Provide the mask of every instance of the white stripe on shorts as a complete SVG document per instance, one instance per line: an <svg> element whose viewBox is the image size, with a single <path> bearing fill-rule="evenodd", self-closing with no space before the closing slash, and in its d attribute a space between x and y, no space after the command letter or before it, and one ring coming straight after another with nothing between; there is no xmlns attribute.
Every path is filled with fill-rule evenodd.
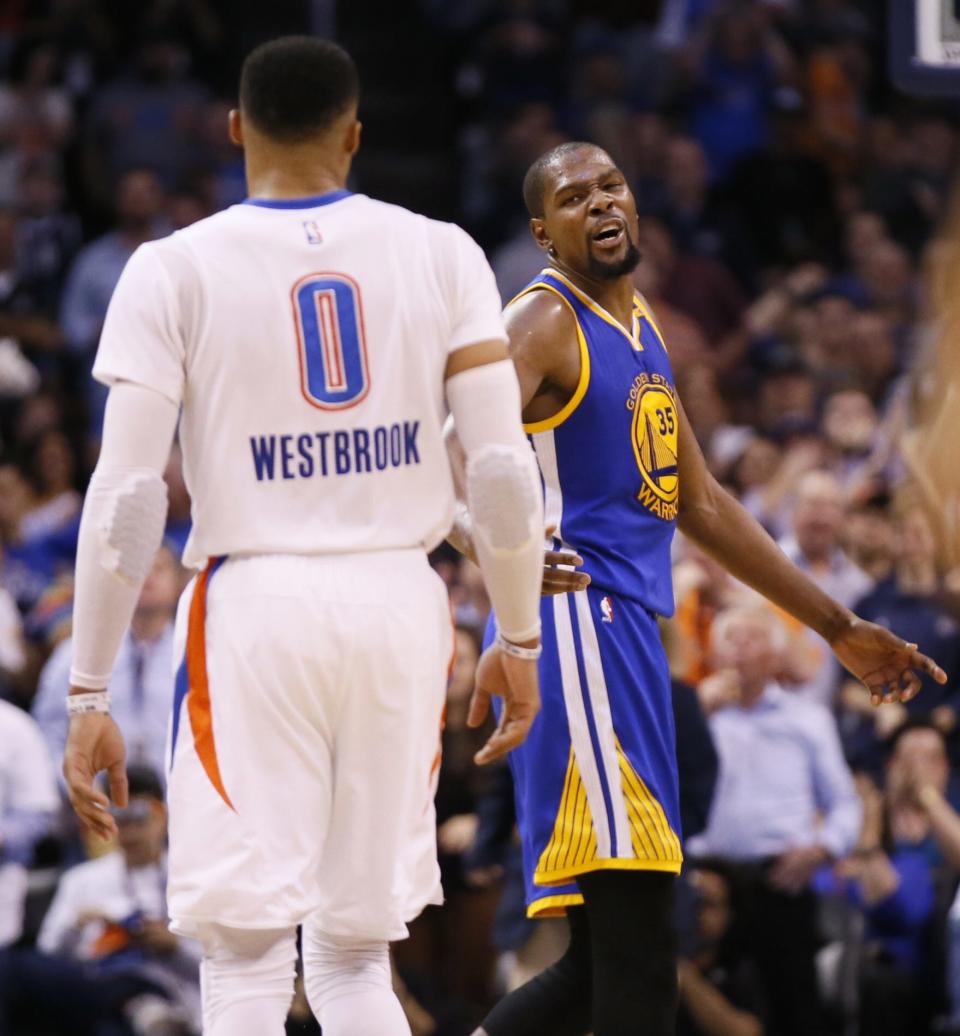
<svg viewBox="0 0 960 1036"><path fill-rule="evenodd" d="M587 593L574 593L587 684L603 765L612 802L617 844L617 858L634 858L630 825L622 785L609 697L603 669L599 644Z"/></svg>
<svg viewBox="0 0 960 1036"><path fill-rule="evenodd" d="M590 735L577 663L572 626L567 594L557 594L552 597L562 688L574 754L586 794L596 836L598 858L610 858L612 845L610 829L600 775ZM620 788L619 779L610 792ZM573 595L575 597L586 596L584 591Z"/></svg>

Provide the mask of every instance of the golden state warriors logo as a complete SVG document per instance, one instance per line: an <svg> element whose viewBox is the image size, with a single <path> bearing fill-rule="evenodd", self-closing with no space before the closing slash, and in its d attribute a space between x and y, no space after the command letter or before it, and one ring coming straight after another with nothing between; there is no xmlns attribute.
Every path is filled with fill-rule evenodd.
<svg viewBox="0 0 960 1036"><path fill-rule="evenodd" d="M640 503L659 518L670 522L676 518L679 487L678 464L678 415L672 388L667 380L660 375L641 374L634 381L626 407L633 412L632 431L632 446L642 480L638 497Z"/></svg>

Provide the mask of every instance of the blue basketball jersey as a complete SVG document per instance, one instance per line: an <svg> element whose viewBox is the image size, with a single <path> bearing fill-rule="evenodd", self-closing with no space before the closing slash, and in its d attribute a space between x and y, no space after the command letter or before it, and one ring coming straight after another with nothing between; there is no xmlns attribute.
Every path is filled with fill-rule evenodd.
<svg viewBox="0 0 960 1036"><path fill-rule="evenodd" d="M565 301L576 321L581 359L580 379L573 396L556 416L524 426L536 451L545 492L545 524L556 525L556 539L582 556L593 586L634 600L657 614L668 616L674 612L670 552L678 508L678 417L672 373L663 340L644 301L635 294L631 332L557 270L545 269L516 298L533 291L550 291Z"/></svg>

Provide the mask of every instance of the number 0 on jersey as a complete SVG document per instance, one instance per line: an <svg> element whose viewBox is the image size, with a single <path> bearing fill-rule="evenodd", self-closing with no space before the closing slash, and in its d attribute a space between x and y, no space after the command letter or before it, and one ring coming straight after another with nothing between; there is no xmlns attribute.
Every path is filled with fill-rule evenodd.
<svg viewBox="0 0 960 1036"><path fill-rule="evenodd" d="M348 276L337 273L312 273L297 281L291 293L298 340L302 391L308 402L323 410L340 410L356 405L368 394L370 381L359 285Z"/></svg>

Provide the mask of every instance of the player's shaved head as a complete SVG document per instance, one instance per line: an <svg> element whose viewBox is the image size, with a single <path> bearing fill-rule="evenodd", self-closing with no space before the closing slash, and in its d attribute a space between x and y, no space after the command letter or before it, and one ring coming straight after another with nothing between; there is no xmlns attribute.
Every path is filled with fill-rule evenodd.
<svg viewBox="0 0 960 1036"><path fill-rule="evenodd" d="M239 97L243 116L265 136L282 144L297 144L322 134L340 117L355 107L359 96L359 80L353 60L345 50L333 42L306 36L286 36L264 43L252 51L244 61L241 73Z"/></svg>
<svg viewBox="0 0 960 1036"><path fill-rule="evenodd" d="M596 145L583 141L573 141L560 144L541 155L529 168L523 181L523 195L525 204L531 217L536 218L543 218L545 209L544 199L548 183L552 174L561 167L565 158L585 150L593 150L603 154L603 150Z"/></svg>

